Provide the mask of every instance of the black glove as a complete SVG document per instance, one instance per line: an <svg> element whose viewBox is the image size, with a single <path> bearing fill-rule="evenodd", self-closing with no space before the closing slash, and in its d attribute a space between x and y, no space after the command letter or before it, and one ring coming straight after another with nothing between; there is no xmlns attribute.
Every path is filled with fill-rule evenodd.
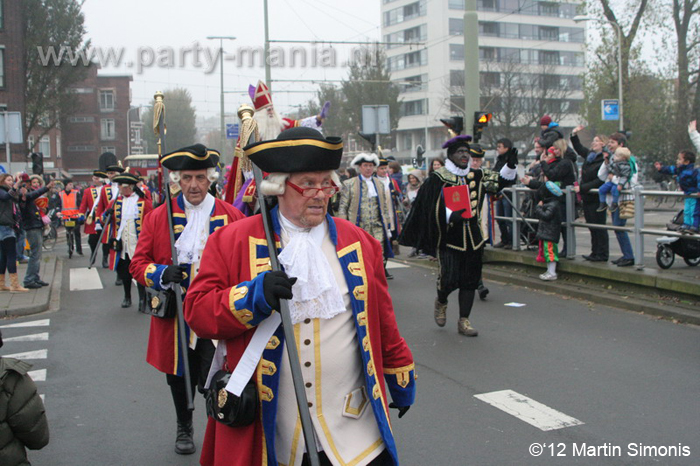
<svg viewBox="0 0 700 466"><path fill-rule="evenodd" d="M282 271L274 271L265 274L263 281L263 291L265 300L270 307L275 310L279 310L280 306L280 299L291 299L293 295L292 292L292 287L297 279L288 277L286 273Z"/></svg>
<svg viewBox="0 0 700 466"><path fill-rule="evenodd" d="M508 153L506 159L506 164L510 169L514 169L517 167L518 159L518 150L515 148L511 148Z"/></svg>
<svg viewBox="0 0 700 466"><path fill-rule="evenodd" d="M403 406L397 406L395 403L391 402L389 406L389 407L393 409L397 409L399 412L398 417L399 419L403 417L410 408L410 406L401 407Z"/></svg>
<svg viewBox="0 0 700 466"><path fill-rule="evenodd" d="M452 212L449 219L449 223L454 224L458 223L459 222L464 222L466 219L461 216L466 212L466 209L460 209L460 210Z"/></svg>
<svg viewBox="0 0 700 466"><path fill-rule="evenodd" d="M105 219L109 216L111 217L114 213L114 209L111 207L104 211L102 216L104 220Z"/></svg>
<svg viewBox="0 0 700 466"><path fill-rule="evenodd" d="M185 279L184 275L186 271L187 267L182 265L169 265L165 270L162 275L161 279L163 284L172 283L179 283Z"/></svg>

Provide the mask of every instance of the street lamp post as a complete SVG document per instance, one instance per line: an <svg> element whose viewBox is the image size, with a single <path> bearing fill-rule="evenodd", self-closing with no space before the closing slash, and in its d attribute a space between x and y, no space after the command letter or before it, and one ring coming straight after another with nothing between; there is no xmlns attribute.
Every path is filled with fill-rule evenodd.
<svg viewBox="0 0 700 466"><path fill-rule="evenodd" d="M623 99L623 80L622 57L622 34L620 26L615 22L603 18L599 18L584 16L576 16L572 19L576 22L594 21L605 22L613 25L616 30L618 41L618 48L617 52L618 58L618 89L619 111L619 131L624 133L624 122Z"/></svg>
<svg viewBox="0 0 700 466"><path fill-rule="evenodd" d="M221 114L220 121L221 143L220 150L223 156L225 150L226 136L225 128L224 87L224 67L223 65L224 61L223 40L227 39L235 41L236 37L230 36L208 36L207 39L212 40L216 39L220 40L220 48L219 52L220 60L220 85L221 89L220 102L220 110Z"/></svg>

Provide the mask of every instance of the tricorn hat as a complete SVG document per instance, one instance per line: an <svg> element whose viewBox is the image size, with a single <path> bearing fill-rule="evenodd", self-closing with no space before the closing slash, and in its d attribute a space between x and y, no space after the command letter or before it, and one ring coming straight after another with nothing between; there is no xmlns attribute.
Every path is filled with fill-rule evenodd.
<svg viewBox="0 0 700 466"><path fill-rule="evenodd" d="M106 167L106 172L115 172L122 173L126 170L124 168L118 165L111 165Z"/></svg>
<svg viewBox="0 0 700 466"><path fill-rule="evenodd" d="M389 162L389 160L383 157L379 158L379 165L377 166L388 166Z"/></svg>
<svg viewBox="0 0 700 466"><path fill-rule="evenodd" d="M203 144L196 144L194 145L185 147L164 155L161 159L161 164L170 170L201 170L216 167L220 158L220 153L215 150L206 148Z"/></svg>
<svg viewBox="0 0 700 466"><path fill-rule="evenodd" d="M94 172L93 170L93 176L101 178L108 178L108 177L105 172L99 170L95 170Z"/></svg>
<svg viewBox="0 0 700 466"><path fill-rule="evenodd" d="M343 149L342 139L338 137L324 137L319 131L305 127L295 127L281 132L276 139L258 142L249 145L244 148L245 153L255 165L265 172L271 173L276 172L290 173L335 170L339 168Z"/></svg>
<svg viewBox="0 0 700 466"><path fill-rule="evenodd" d="M125 184L136 185L141 179L137 176L133 174L129 173L122 173L115 176L112 180L112 182L121 184Z"/></svg>
<svg viewBox="0 0 700 466"><path fill-rule="evenodd" d="M380 162L376 154L370 153L360 153L351 161L351 166L358 166L363 163L367 162L368 163L372 163L376 166L378 166Z"/></svg>
<svg viewBox="0 0 700 466"><path fill-rule="evenodd" d="M469 150L471 157L476 158L483 158L485 154L484 150L480 145L476 143L471 143L473 144L469 144Z"/></svg>

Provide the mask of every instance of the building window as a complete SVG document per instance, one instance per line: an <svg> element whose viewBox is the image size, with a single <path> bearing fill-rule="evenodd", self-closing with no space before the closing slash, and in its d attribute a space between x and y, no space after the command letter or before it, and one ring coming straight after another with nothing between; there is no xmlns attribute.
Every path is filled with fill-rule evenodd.
<svg viewBox="0 0 700 466"><path fill-rule="evenodd" d="M460 10L464 10L465 8L465 0L449 0L449 9Z"/></svg>
<svg viewBox="0 0 700 466"><path fill-rule="evenodd" d="M39 145L39 152L42 153L44 158L50 158L51 156L51 147L50 138L49 136L45 136L41 138Z"/></svg>
<svg viewBox="0 0 700 466"><path fill-rule="evenodd" d="M101 119L101 140L113 140L116 138L115 123L115 119Z"/></svg>
<svg viewBox="0 0 700 466"><path fill-rule="evenodd" d="M464 20L457 18L449 18L449 34L453 35L464 36Z"/></svg>
<svg viewBox="0 0 700 466"><path fill-rule="evenodd" d="M68 119L68 123L94 123L95 120L94 117L89 116L87 117L69 117Z"/></svg>
<svg viewBox="0 0 700 466"><path fill-rule="evenodd" d="M547 65L559 65L559 51L539 51L539 63Z"/></svg>
<svg viewBox="0 0 700 466"><path fill-rule="evenodd" d="M3 46L0 46L0 88L4 89L6 87L5 82L5 50Z"/></svg>
<svg viewBox="0 0 700 466"><path fill-rule="evenodd" d="M496 0L478 0L477 8L478 10L489 11L496 11Z"/></svg>
<svg viewBox="0 0 700 466"><path fill-rule="evenodd" d="M401 102L400 109L400 117L407 116L427 114L427 99L420 99L422 100L408 101Z"/></svg>
<svg viewBox="0 0 700 466"><path fill-rule="evenodd" d="M548 16L559 17L559 4L552 2L539 2L539 11L540 15L544 16Z"/></svg>
<svg viewBox="0 0 700 466"><path fill-rule="evenodd" d="M402 136L402 143L404 150L411 150L413 145L412 137L412 133L408 132L404 132Z"/></svg>
<svg viewBox="0 0 700 466"><path fill-rule="evenodd" d="M113 111L115 106L114 97L114 91L110 90L100 90L99 93L100 102L99 103L101 111Z"/></svg>
<svg viewBox="0 0 700 466"><path fill-rule="evenodd" d="M479 34L486 36L499 36L499 27L498 23L492 22L479 22Z"/></svg>
<svg viewBox="0 0 700 466"><path fill-rule="evenodd" d="M106 152L110 152L114 154L116 154L116 147L114 146L102 146L101 149L101 154L103 154Z"/></svg>
<svg viewBox="0 0 700 466"><path fill-rule="evenodd" d="M0 30L4 29L4 0L0 0Z"/></svg>
<svg viewBox="0 0 700 466"><path fill-rule="evenodd" d="M550 27L540 26L539 31L539 40L558 41L559 39L559 31L557 27Z"/></svg>
<svg viewBox="0 0 700 466"><path fill-rule="evenodd" d="M407 21L426 14L426 0L422 0L391 10L384 12L384 26L389 26Z"/></svg>
<svg viewBox="0 0 700 466"><path fill-rule="evenodd" d="M495 61L496 59L496 49L492 47L480 47L479 50L480 59L484 61Z"/></svg>
<svg viewBox="0 0 700 466"><path fill-rule="evenodd" d="M449 48L450 56L450 60L455 61L463 61L464 59L464 45L462 44L450 44Z"/></svg>
<svg viewBox="0 0 700 466"><path fill-rule="evenodd" d="M61 159L62 155L61 141L60 137L56 137L56 157Z"/></svg>
<svg viewBox="0 0 700 466"><path fill-rule="evenodd" d="M453 87L463 87L464 85L464 70L450 70L450 86Z"/></svg>
<svg viewBox="0 0 700 466"><path fill-rule="evenodd" d="M67 149L70 152L93 152L96 150L95 146L89 145L77 145L73 146L68 146Z"/></svg>
<svg viewBox="0 0 700 466"><path fill-rule="evenodd" d="M402 82L399 87L401 93L411 92L422 91L427 89L427 80L428 82L427 74L423 74L421 75L413 76L401 79Z"/></svg>
<svg viewBox="0 0 700 466"><path fill-rule="evenodd" d="M480 75L482 79L482 85L489 87L500 87L500 83L501 79L499 72L484 72Z"/></svg>

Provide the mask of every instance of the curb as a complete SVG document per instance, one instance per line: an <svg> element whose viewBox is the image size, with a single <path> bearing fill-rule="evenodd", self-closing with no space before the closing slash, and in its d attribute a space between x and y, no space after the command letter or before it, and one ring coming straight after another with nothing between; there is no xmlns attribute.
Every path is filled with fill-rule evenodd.
<svg viewBox="0 0 700 466"><path fill-rule="evenodd" d="M566 296L594 303L656 317L671 320L675 322L700 325L700 313L663 303L651 298L644 299L634 298L629 295L621 295L576 284L566 279L558 281L543 281L526 273L515 273L499 270L493 258L489 258L489 263L484 260L483 278L502 283L520 286L537 291L552 292L560 294L564 291ZM437 269L437 262L421 260L407 260L395 258L391 260L408 265L414 265L428 269ZM577 273L575 267L570 267L560 269L572 278L591 276L598 279L608 279L599 275L592 275ZM520 260L505 261L499 258L502 265L515 264L529 268L528 261ZM616 277L617 281L628 283L624 277ZM641 285L642 287L658 291L659 288ZM533 260L540 270L544 268ZM521 254L510 254L522 258ZM564 263L569 261L561 261L560 266Z"/></svg>
<svg viewBox="0 0 700 466"><path fill-rule="evenodd" d="M24 305L20 305L6 309L0 310L0 318L5 317L17 317L31 315L41 313L50 309L50 304L56 304L51 309L58 309L60 302L55 302L55 296L60 300L60 290L62 283L62 262L55 256L47 256L46 260L42 260L42 270L49 271L49 275L44 274L44 278L50 283L49 289L45 298L36 303ZM53 266L50 265L53 261Z"/></svg>

